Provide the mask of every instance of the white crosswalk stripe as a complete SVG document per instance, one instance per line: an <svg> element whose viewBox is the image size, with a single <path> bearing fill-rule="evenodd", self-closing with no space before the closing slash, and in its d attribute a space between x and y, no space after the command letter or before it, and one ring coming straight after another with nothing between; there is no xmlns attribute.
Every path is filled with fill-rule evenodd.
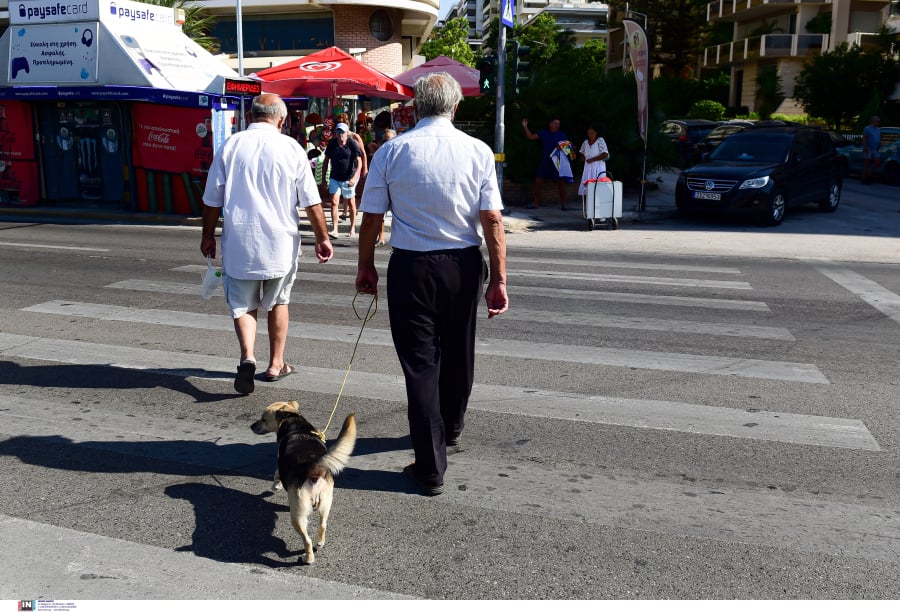
<svg viewBox="0 0 900 612"><path fill-rule="evenodd" d="M812 364L659 352L587 346L561 345L510 340L480 338L475 345L477 354L577 363L697 373L720 376L732 376L824 384L828 384L827 378ZM101 319L218 330L226 329L232 324L229 316L120 307L112 305L82 303L56 300L28 307L23 311ZM355 327L300 323L289 326L288 337L325 341L356 342L360 330ZM367 329L362 340L366 345L393 346L389 330Z"/></svg>

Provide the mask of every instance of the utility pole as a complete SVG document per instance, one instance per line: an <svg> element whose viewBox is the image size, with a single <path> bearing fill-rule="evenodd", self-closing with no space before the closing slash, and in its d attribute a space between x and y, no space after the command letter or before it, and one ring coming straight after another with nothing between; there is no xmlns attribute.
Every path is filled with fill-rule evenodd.
<svg viewBox="0 0 900 612"><path fill-rule="evenodd" d="M499 30L497 54L496 78L496 108L495 131L495 158L498 186L502 195L503 189L503 171L505 163L504 143L505 137L505 91L506 79L505 75L506 69L506 43L507 35L505 26L501 24Z"/></svg>

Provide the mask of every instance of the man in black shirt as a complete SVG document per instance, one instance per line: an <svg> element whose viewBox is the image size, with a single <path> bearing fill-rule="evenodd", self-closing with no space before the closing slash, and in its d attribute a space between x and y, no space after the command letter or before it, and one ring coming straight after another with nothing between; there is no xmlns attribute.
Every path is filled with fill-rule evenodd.
<svg viewBox="0 0 900 612"><path fill-rule="evenodd" d="M324 186L329 164L331 171L328 189L331 196L331 210L333 229L330 235L333 239L338 237L339 225L338 208L341 196L346 199L349 207L350 225L349 237L353 237L357 234L355 230L356 208L355 191L359 178L362 166L362 152L357 145L349 136L349 126L345 123L338 123L335 127L335 136L329 142L326 148L322 176L322 182Z"/></svg>

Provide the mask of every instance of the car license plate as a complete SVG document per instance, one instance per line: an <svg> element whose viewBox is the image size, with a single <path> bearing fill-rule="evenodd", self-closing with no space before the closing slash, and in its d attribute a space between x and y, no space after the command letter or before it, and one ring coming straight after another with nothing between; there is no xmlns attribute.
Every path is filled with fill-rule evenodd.
<svg viewBox="0 0 900 612"><path fill-rule="evenodd" d="M694 199L709 200L721 200L721 193L715 192L693 192Z"/></svg>

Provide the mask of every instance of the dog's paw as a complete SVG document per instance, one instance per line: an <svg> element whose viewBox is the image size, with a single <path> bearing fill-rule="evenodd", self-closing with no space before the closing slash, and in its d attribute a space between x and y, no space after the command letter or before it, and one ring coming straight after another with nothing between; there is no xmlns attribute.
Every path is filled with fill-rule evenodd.
<svg viewBox="0 0 900 612"><path fill-rule="evenodd" d="M279 480L274 482L271 488L272 491L279 491L283 489L283 486L281 481Z"/></svg>
<svg viewBox="0 0 900 612"><path fill-rule="evenodd" d="M301 563L308 564L306 565L311 565L315 563L315 554L312 552L308 553L304 552L305 553L301 553L300 558Z"/></svg>

